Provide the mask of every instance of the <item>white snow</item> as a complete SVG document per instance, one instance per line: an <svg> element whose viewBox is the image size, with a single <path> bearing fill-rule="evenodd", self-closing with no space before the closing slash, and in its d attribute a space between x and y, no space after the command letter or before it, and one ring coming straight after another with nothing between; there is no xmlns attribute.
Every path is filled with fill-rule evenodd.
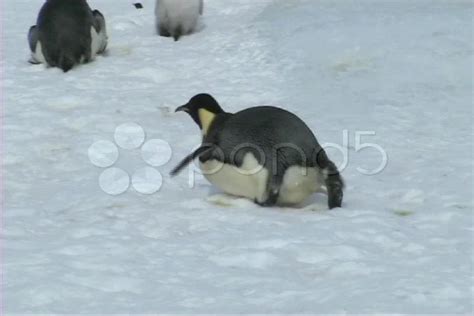
<svg viewBox="0 0 474 316"><path fill-rule="evenodd" d="M155 36L153 0L143 1L144 10L136 10L130 1L90 0L91 7L101 10L106 17L109 36L108 54L65 74L59 70L28 64L27 30L34 22L43 0L11 0L2 2L2 55L4 203L2 236L3 310L7 313L114 314L141 313L472 313L473 304L473 89L473 5L471 1L446 1L207 0L202 31L177 41ZM189 188L188 171L171 180L167 173L201 142L198 127L185 115L171 112L198 92L212 93L229 112L267 103L284 107L303 117L323 144L343 144L344 129L348 131L348 165L342 173L347 183L343 209L327 211L325 195L317 195L302 209L261 208L240 198L228 203L213 203L210 197L219 192L198 174L194 188ZM169 142L173 151L171 161L156 168L164 178L160 192L142 196L131 187L123 195L111 196L100 190L99 177L105 169L94 166L87 155L91 145L98 141L113 141L116 127L137 122L146 132L146 140L159 139ZM116 166L131 175L147 166L139 149L121 150ZM375 131L376 136L362 136L361 143L374 143L385 150L389 160L382 172L372 176L362 174L361 169L374 170L380 166L383 156L374 146L360 150L355 133ZM333 148L328 153L338 162L344 161L341 153Z"/></svg>

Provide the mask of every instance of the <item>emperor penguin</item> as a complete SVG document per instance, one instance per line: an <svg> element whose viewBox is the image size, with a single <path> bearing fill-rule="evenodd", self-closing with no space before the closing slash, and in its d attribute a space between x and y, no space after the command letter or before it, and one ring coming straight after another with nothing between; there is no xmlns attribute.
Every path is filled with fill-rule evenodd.
<svg viewBox="0 0 474 316"><path fill-rule="evenodd" d="M290 206L299 205L314 193L326 191L328 198L328 205L330 209L342 206L344 182L336 166L329 158L308 126L297 116L281 108L270 106L262 106L252 107L233 114L225 112L214 98L208 94L198 94L190 99L188 103L177 108L176 112L184 111L189 114L201 130L203 139L200 147L187 157L175 168L170 172L172 176L176 175L195 159L199 158L199 165L204 175L211 183L227 193L236 196L247 198L263 206L286 205Z"/></svg>
<svg viewBox="0 0 474 316"><path fill-rule="evenodd" d="M195 31L198 22L199 16L203 14L204 5L203 0L156 0L155 13L155 21L158 34L165 37L173 37L175 41L179 40L181 36L190 34Z"/></svg>
<svg viewBox="0 0 474 316"><path fill-rule="evenodd" d="M103 53L107 46L108 41L104 16L97 10L91 10L86 0L47 0L42 7L37 18L37 24L31 27L28 34L28 40L31 52L31 56L30 63L36 64L41 63L47 64L48 66L61 68L65 73L78 64L82 63L86 63L94 59L96 55Z"/></svg>

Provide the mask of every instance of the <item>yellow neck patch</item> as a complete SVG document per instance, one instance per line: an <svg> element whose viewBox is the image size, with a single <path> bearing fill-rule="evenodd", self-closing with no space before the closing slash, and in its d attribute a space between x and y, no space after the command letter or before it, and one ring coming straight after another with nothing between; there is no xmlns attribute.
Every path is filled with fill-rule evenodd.
<svg viewBox="0 0 474 316"><path fill-rule="evenodd" d="M213 113L205 109L202 109L202 108L198 110L199 120L200 120L202 133L204 135L206 135L211 124L215 118L216 114Z"/></svg>

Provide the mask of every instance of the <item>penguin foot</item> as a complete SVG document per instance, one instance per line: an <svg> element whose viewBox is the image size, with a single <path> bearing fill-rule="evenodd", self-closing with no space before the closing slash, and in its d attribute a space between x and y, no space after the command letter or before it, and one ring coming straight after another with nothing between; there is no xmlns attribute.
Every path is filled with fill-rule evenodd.
<svg viewBox="0 0 474 316"><path fill-rule="evenodd" d="M165 37L171 37L171 33L168 30L168 29L163 26L160 26L158 31L160 36Z"/></svg>
<svg viewBox="0 0 474 316"><path fill-rule="evenodd" d="M28 61L28 63L35 65L41 64L42 63L33 58L30 58Z"/></svg>
<svg viewBox="0 0 474 316"><path fill-rule="evenodd" d="M318 204L315 203L304 207L303 210L306 211L318 212L325 211L327 210L327 206Z"/></svg>
<svg viewBox="0 0 474 316"><path fill-rule="evenodd" d="M277 204L277 200L278 196L275 198L270 198L263 202L260 202L256 199L255 198L254 203L262 207L272 207L276 205Z"/></svg>
<svg viewBox="0 0 474 316"><path fill-rule="evenodd" d="M264 207L270 207L275 206L278 202L280 194L280 189L282 181L282 177L280 176L273 176L269 181L268 186L266 190L266 200L259 204ZM282 172L278 174L284 174L284 172Z"/></svg>
<svg viewBox="0 0 474 316"><path fill-rule="evenodd" d="M267 201L263 202L261 202L255 201L256 204L262 207L272 207L276 205L276 203L272 203Z"/></svg>

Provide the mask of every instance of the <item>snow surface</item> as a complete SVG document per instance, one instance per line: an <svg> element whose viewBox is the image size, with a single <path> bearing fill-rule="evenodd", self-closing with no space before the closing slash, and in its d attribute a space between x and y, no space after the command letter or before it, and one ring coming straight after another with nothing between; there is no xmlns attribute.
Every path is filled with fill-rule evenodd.
<svg viewBox="0 0 474 316"><path fill-rule="evenodd" d="M153 0L143 1L145 10L135 10L130 1L90 0L91 7L100 9L106 17L110 37L108 55L68 73L28 64L27 29L33 24L42 0L9 0L2 3L3 43L2 70L5 198L3 217L3 310L8 313L448 313L472 313L473 304L473 112L472 93L473 49L473 3L469 1L206 0L203 30L176 43L154 35ZM262 208L241 200L229 204L211 202L216 191L200 176L191 190L186 172L172 180L167 173L200 142L198 129L188 117L170 112L198 92L211 92L229 112L260 104L280 105L300 115L315 132L321 143L343 144L343 130L349 130L349 163L343 172L347 185L343 209L326 211L326 196L318 195L309 203L319 210ZM158 169L163 176L163 186L156 195L140 195L132 189L118 197L105 194L97 184L101 169L89 162L88 149L95 141L114 140L114 128L129 121L141 125L149 138L167 140L174 150L171 161ZM363 136L362 141L380 145L388 155L387 167L375 176L363 175L358 168L376 169L383 155L372 147L356 152L355 132L374 131L376 136ZM121 150L117 166L130 172L145 167L139 150ZM331 157L341 163L343 155L331 149Z"/></svg>

